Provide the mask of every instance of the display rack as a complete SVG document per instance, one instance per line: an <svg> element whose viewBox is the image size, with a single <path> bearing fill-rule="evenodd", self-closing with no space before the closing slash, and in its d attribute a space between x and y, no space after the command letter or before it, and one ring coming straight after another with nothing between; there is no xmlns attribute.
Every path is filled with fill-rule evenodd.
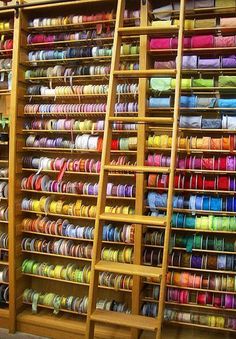
<svg viewBox="0 0 236 339"><path fill-rule="evenodd" d="M0 221L1 232L9 232L9 257L9 307L0 308L0 327L6 327L12 332L18 331L56 338L66 337L94 337L107 338L116 337L137 338L141 331L155 331L159 339L163 324L234 333L236 329L235 304L235 220L236 164L235 119L236 103L234 96L236 86L235 37L236 22L235 13L236 4L229 6L220 0L210 1L190 1L161 1L157 6L156 1L78 0L0 11L0 17L14 18L14 48L5 48L4 53L12 53L12 92L0 91L0 104L5 114L10 112L9 145L9 223ZM1 153L0 168L8 166L7 146L0 145L5 151ZM7 265L0 260L0 268ZM0 207L7 202L1 199Z"/></svg>

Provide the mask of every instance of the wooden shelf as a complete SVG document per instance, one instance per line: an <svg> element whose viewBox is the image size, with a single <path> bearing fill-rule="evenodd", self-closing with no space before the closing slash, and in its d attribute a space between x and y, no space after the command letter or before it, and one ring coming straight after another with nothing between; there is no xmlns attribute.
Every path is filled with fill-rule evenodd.
<svg viewBox="0 0 236 339"><path fill-rule="evenodd" d="M167 305L180 307L193 308L207 310L214 312L216 312L216 309L219 312L236 312L236 309L230 309L215 307L213 305L209 306L199 305L193 303L185 304L181 303L171 302L166 301L165 304Z"/></svg>
<svg viewBox="0 0 236 339"><path fill-rule="evenodd" d="M203 325L192 323L183 322L173 321L166 321L167 324L180 325L189 327L193 327L210 330L217 331L231 332L235 333L235 330L228 328L217 327L213 327L205 325Z"/></svg>
<svg viewBox="0 0 236 339"><path fill-rule="evenodd" d="M141 277L145 277L147 276L156 278L161 277L162 273L162 269L158 267L154 267L141 265L127 264L108 261L99 261L95 266L95 270L102 272L103 271L107 271L112 273L116 273L132 275L136 275Z"/></svg>
<svg viewBox="0 0 236 339"><path fill-rule="evenodd" d="M25 64L26 66L30 65L43 64L53 63L58 62L63 63L67 63L79 61L90 62L97 61L102 62L102 61L106 62L107 61L111 61L111 56L98 56L94 57L86 57L74 58L56 59L40 60L30 61L26 61ZM135 59L139 58L139 54L131 54L129 55L123 55L122 54L121 59ZM1 50L0 52L1 54Z"/></svg>
<svg viewBox="0 0 236 339"><path fill-rule="evenodd" d="M87 316L87 314L85 313L80 313L73 311L72 311L65 309L61 309L60 307L59 312L63 312L67 313L74 314L81 316ZM54 308L50 306L38 304L37 305L38 308L43 308L51 310L54 310ZM33 306L32 305L31 303L23 302L25 305L29 305Z"/></svg>
<svg viewBox="0 0 236 339"><path fill-rule="evenodd" d="M50 277L33 274L25 273L22 272L22 275L27 276L34 278L49 280L54 281L60 282L68 284L72 284L87 287L89 287L89 283L85 283L68 280L55 278L50 278ZM115 288L111 287L110 287L99 285L99 288L104 289L112 290L131 293L132 291L133 290L124 289L120 289L116 290Z"/></svg>
<svg viewBox="0 0 236 339"><path fill-rule="evenodd" d="M173 189L177 192L189 192L198 193L215 194L220 194L235 195L236 193L236 191L227 191L215 189L216 190L198 189L194 189L178 188ZM168 188L149 187L146 187L147 190L160 191L168 191Z"/></svg>
<svg viewBox="0 0 236 339"><path fill-rule="evenodd" d="M22 192L25 192L35 194L55 195L56 195L72 197L79 197L93 199L97 199L97 195L90 195L74 193L55 192L41 191L37 190L33 190L21 189ZM135 200L135 197L131 197L113 196L107 196L106 199L109 200L113 199L116 200L126 200L131 201ZM1 197L0 199L1 201Z"/></svg>
<svg viewBox="0 0 236 339"><path fill-rule="evenodd" d="M236 234L236 230L234 231L224 231L216 230L218 231L209 229L208 230L200 229L195 229L197 228L192 229L184 228L178 228L172 227L172 232L179 231L187 232L200 233L217 234L234 235Z"/></svg>
<svg viewBox="0 0 236 339"><path fill-rule="evenodd" d="M94 153L98 154L102 152L99 150L100 151L93 149L78 149L72 148L74 149L64 148L56 148L30 147L23 147L22 149L25 151L38 151L40 150L42 152L53 152L53 153L57 152L64 153ZM131 150L133 151L127 150L112 150L112 153L116 154L135 154L138 152L135 150Z"/></svg>
<svg viewBox="0 0 236 339"><path fill-rule="evenodd" d="M65 171L65 175L66 174L72 175L70 174L89 176L99 176L100 174L101 173L97 173L91 172L93 173L87 172L81 172L69 171ZM124 173L120 173L121 172L117 173L108 173L108 175L112 177L113 176L125 176L134 177L134 174ZM39 172L42 173L52 173L56 174L60 172L59 170L44 170L44 169ZM38 172L39 169L23 168L22 167L22 171L37 172Z"/></svg>
<svg viewBox="0 0 236 339"><path fill-rule="evenodd" d="M155 331L157 328L157 320L152 318L140 316L141 315L135 315L120 313L113 312L111 311L96 310L91 314L91 318L93 321L100 322L108 324L115 325L119 324L126 327L130 327L149 331Z"/></svg>
<svg viewBox="0 0 236 339"><path fill-rule="evenodd" d="M41 235L43 236L57 238L69 240L81 241L82 242L93 242L93 239L80 238L70 237L69 236L57 235L45 233L34 231L29 231L25 229L24 228L22 232L28 234L39 236Z"/></svg>
<svg viewBox="0 0 236 339"><path fill-rule="evenodd" d="M182 270L184 271L187 270L195 272L198 272L198 274L200 269L202 273L207 272L211 273L224 274L233 275L236 273L232 271L213 270L209 269L205 269L201 268L202 269L195 268L183 267L173 266L169 266L169 269Z"/></svg>
<svg viewBox="0 0 236 339"><path fill-rule="evenodd" d="M166 218L164 217L155 217L140 215L134 215L116 214L105 213L100 216L101 221L102 220L118 222L126 222L134 224L141 224L159 226L165 226L166 222Z"/></svg>
<svg viewBox="0 0 236 339"><path fill-rule="evenodd" d="M37 254L35 255L51 256L59 258L68 259L76 260L81 261L86 261L91 262L92 259L90 259L82 257L76 257L63 255L59 255L54 253L48 253L35 251L21 250L23 254L24 253L28 253L33 255Z"/></svg>
<svg viewBox="0 0 236 339"><path fill-rule="evenodd" d="M178 212L187 214L202 215L214 215L231 216L235 216L235 212L220 211L206 210L197 210L185 209L173 208L174 213L175 212ZM156 207L155 209L157 210L166 211L166 207ZM150 207L148 206L145 207L148 209L150 209Z"/></svg>
<svg viewBox="0 0 236 339"><path fill-rule="evenodd" d="M235 295L235 292L229 291L213 290L205 288L206 289L202 288L193 288L182 286L173 285L170 284L166 286L170 288L175 288L187 290L192 291L199 291L215 293L220 294L230 294Z"/></svg>
<svg viewBox="0 0 236 339"><path fill-rule="evenodd" d="M77 216L69 215L57 214L44 212L36 211L24 210L20 210L25 213L30 213L38 215L53 216L60 217L68 219L75 219L80 220L78 219L84 220L82 219L87 220L95 220L95 218L89 217Z"/></svg>
<svg viewBox="0 0 236 339"><path fill-rule="evenodd" d="M45 133L54 134L58 133L69 134L76 134L76 135L80 134L84 134L88 133L92 135L95 134L103 134L104 132L104 130L74 130L76 129L70 130L47 130L41 129L43 130L29 129L23 129L22 132L27 133ZM112 130L112 133L117 134L117 133L122 134L137 134L137 130L128 130L122 129L120 130Z"/></svg>

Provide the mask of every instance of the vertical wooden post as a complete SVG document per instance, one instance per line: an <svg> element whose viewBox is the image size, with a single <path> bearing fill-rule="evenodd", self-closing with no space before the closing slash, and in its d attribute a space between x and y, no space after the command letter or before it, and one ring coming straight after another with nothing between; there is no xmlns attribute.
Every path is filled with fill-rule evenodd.
<svg viewBox="0 0 236 339"><path fill-rule="evenodd" d="M171 232L171 225L173 209L174 182L175 171L177 154L178 143L178 125L180 105L181 88L182 70L183 43L184 33L185 6L185 0L181 0L180 9L179 29L178 42L177 60L176 65L176 83L174 105L173 127L172 136L171 155L171 159L169 181L169 185L167 205L167 222L165 232L164 246L163 253L163 274L160 287L159 303L158 312L158 329L156 339L161 339L161 329L163 321L165 303L166 291L166 278L168 267L169 244L170 240Z"/></svg>
<svg viewBox="0 0 236 339"><path fill-rule="evenodd" d="M11 92L10 115L10 127L9 150L9 230L8 228L9 236L9 313L10 311L9 332L14 333L16 329L16 260L16 230L15 219L16 203L15 199L16 195L16 174L15 176L17 159L16 155L17 149L16 151L17 142L16 138L17 128L17 123L18 95L18 75L19 67L20 45L21 17L15 13L14 28L14 44L12 64L12 88Z"/></svg>
<svg viewBox="0 0 236 339"><path fill-rule="evenodd" d="M137 215L143 215L145 207L144 205L145 177L145 172L136 172L136 190L135 213ZM146 127L145 123L139 123L137 130L137 151L137 166L144 166L145 162L146 136ZM138 265L142 265L143 245L142 247L143 237L143 225L137 224L135 228L134 249L134 264ZM148 89L147 82L147 78L139 78L138 118L142 118L146 116L147 101L146 94ZM134 280L132 292L132 314L139 314L140 310L141 279L141 276L134 276L133 279ZM147 48L148 50L148 35L140 35L140 46L139 69L145 71L148 69ZM144 5L142 0L140 0L140 26L148 26L148 0ZM140 331L136 329L132 329L132 338L138 338Z"/></svg>

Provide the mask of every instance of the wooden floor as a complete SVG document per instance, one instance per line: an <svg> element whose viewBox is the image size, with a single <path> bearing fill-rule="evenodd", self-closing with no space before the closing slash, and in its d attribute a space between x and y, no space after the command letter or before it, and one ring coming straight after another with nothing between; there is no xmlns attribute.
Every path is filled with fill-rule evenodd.
<svg viewBox="0 0 236 339"><path fill-rule="evenodd" d="M165 329L163 337L163 339L223 339L221 338L228 339L235 339L235 335L228 335L225 333L217 333L213 331L196 331L196 329L184 329L180 327L172 328ZM21 333L17 333L13 335L9 335L6 330L4 330L0 329L0 339L7 339L11 338L18 339L49 339L45 337L43 337L35 336L27 334ZM154 339L154 335L148 333L143 335L142 334L141 339Z"/></svg>

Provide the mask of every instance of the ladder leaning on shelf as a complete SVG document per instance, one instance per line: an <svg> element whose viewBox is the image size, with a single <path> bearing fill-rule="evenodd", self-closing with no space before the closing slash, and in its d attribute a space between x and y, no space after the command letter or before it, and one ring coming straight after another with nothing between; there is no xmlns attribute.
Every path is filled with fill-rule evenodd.
<svg viewBox="0 0 236 339"><path fill-rule="evenodd" d="M91 281L90 285L86 332L86 339L93 339L95 323L104 323L127 327L133 330L132 338L138 337L138 330L146 330L155 332L157 339L161 338L162 326L164 315L166 284L166 279L168 264L169 247L173 206L174 184L175 167L177 150L179 109L180 105L182 59L183 47L185 0L181 0L178 35L177 70L148 70L146 57L147 53L147 36L158 34L160 28L149 26L148 13L148 1L141 1L141 23L139 27L123 27L123 21L125 6L125 0L118 0L113 52L109 88L102 158L100 181L95 228L92 266L91 271ZM144 215L137 201L144 200L144 191L136 200L135 215L111 214L105 213L106 199L106 191L108 180L108 173L112 171L137 173L136 190L140 193L144 183L138 184L139 177L144 181L144 173L164 173L169 174L169 187L166 216L157 217ZM137 122L139 127L149 123L164 124L173 123L171 158L170 167L155 167L145 166L145 128L138 129L137 166L110 166L112 131L112 125L113 121L130 122ZM96 310L96 303L98 295L99 272L106 272L127 274L139 279L150 277L159 278L161 282L157 318L152 318L139 315L139 295L136 288L136 296L132 292L132 314L126 314L101 310ZM140 78L139 85L147 83L147 79L154 76L164 76L176 75L176 82L173 118L157 117L147 117L145 111L146 101L145 86L139 89L139 104L138 117L116 117L114 113L116 100L116 90L119 78ZM104 221L135 224L135 241L136 253L139 252L133 264L118 263L101 260L102 242L102 233ZM142 240L142 225L151 225L165 228L165 233L162 265L158 267L146 266L142 264L142 243L137 244L137 239ZM140 37L140 68L136 71L119 71L122 36L134 36ZM141 44L142 38L146 38L146 48L144 52ZM161 29L165 34L165 28Z"/></svg>

